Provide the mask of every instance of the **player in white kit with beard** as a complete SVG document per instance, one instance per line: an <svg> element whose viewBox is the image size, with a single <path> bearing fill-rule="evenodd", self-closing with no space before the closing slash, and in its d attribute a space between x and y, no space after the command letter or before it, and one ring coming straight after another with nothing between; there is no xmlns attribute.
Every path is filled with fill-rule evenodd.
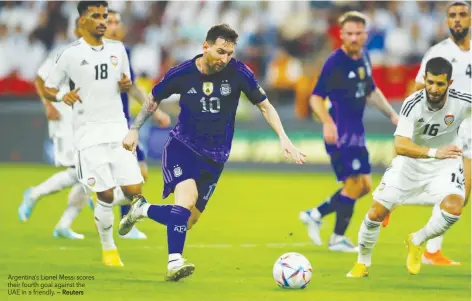
<svg viewBox="0 0 472 301"><path fill-rule="evenodd" d="M71 45L58 55L55 65L46 82L45 94L50 101L61 101L73 107L74 143L78 151L76 158L77 174L80 181L97 194L97 202L94 215L102 246L102 263L109 266L123 266L113 238L113 225L114 215L112 210L114 197L113 189L119 186L129 201L140 194L143 180L135 154L124 149L121 142L128 131L128 125L124 115L120 92L129 90L131 86L129 62L124 46L122 42L104 39L108 14L108 3L104 1L80 1L77 5L83 37ZM58 89L64 80L69 80L72 90L66 94Z"/></svg>
<svg viewBox="0 0 472 301"><path fill-rule="evenodd" d="M472 53L470 47L470 28L471 24L470 15L470 7L466 2L456 1L449 4L447 11L447 25L450 31L450 37L431 47L424 57L422 61L420 69L416 78L416 90L422 90L425 86L424 80L425 66L427 61L434 57L442 57L448 60L452 64L453 68L452 78L453 82L451 88L470 93L472 92L471 86L472 74ZM459 131L459 135L462 141L464 178L465 178L465 192L466 204L470 195L471 185L471 152L470 150L472 137L471 126L472 121L469 115L461 125ZM450 259L441 252L443 237L442 235L428 241L423 257L423 263L437 265L458 265L461 263ZM434 198L426 193L414 198L407 200L404 204L418 204L435 206ZM388 223L388 217L383 224L385 227Z"/></svg>
<svg viewBox="0 0 472 301"><path fill-rule="evenodd" d="M399 123L395 132L395 148L397 155L393 160L373 194L374 202L360 227L358 242L360 247L357 262L346 276L358 278L367 276L371 261L372 251L379 237L381 221L396 207L403 204L406 200L416 198L425 192L432 198L435 205L432 216L424 227L418 231L409 235L405 242L408 248L407 269L410 274L419 274L421 266L424 245L428 240L443 234L458 221L462 213L465 200L462 159L461 141L458 136L458 129L462 122L470 115L472 107L472 98L471 94L450 88L453 67L449 61L441 57L436 57L427 61L425 69L425 88L410 95L402 105Z"/></svg>

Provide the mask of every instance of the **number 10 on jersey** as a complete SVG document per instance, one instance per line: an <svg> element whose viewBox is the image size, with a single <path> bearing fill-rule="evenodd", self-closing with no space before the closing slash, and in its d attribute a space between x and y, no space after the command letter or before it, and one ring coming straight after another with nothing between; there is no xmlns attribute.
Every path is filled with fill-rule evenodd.
<svg viewBox="0 0 472 301"><path fill-rule="evenodd" d="M200 102L202 105L202 112L216 113L220 112L220 99L217 97L212 97L208 99L204 97L202 97L200 101Z"/></svg>

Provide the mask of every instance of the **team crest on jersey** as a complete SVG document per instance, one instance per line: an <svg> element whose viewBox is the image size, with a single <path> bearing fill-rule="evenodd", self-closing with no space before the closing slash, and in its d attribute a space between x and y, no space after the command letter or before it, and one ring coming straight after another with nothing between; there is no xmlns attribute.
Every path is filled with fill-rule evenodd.
<svg viewBox="0 0 472 301"><path fill-rule="evenodd" d="M182 174L182 170L180 166L175 166L173 172L175 177L180 177Z"/></svg>
<svg viewBox="0 0 472 301"><path fill-rule="evenodd" d="M203 85L203 91L205 95L210 96L212 94L213 90L213 83L211 82L204 82Z"/></svg>
<svg viewBox="0 0 472 301"><path fill-rule="evenodd" d="M444 121L447 126L449 126L453 123L455 119L454 115L450 114L449 114L445 116Z"/></svg>
<svg viewBox="0 0 472 301"><path fill-rule="evenodd" d="M363 67L359 67L358 70L358 74L360 79L363 80L364 80L365 76L365 68Z"/></svg>
<svg viewBox="0 0 472 301"><path fill-rule="evenodd" d="M112 64L116 67L118 63L118 58L116 56L112 55L110 58Z"/></svg>
<svg viewBox="0 0 472 301"><path fill-rule="evenodd" d="M222 96L226 96L230 94L231 94L231 87L229 83L223 83L220 88L220 92Z"/></svg>

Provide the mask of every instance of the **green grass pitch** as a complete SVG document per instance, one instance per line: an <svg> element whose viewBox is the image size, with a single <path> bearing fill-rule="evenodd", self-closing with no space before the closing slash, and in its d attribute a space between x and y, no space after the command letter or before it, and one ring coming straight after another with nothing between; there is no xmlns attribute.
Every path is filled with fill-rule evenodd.
<svg viewBox="0 0 472 301"><path fill-rule="evenodd" d="M166 228L151 221L145 221L137 225L150 237L144 241L129 241L114 237L125 265L123 268L109 268L101 265L101 250L91 211L87 206L72 227L87 237L82 241L70 241L52 238L52 231L66 204L67 192L62 192L40 200L29 223L22 224L18 221L17 210L24 188L40 182L57 170L51 167L36 165L0 165L0 177L2 190L0 267L1 287L0 300L157 300L349 300L381 300L385 301L416 300L470 300L471 285L470 226L470 204L461 219L446 236L443 249L447 255L463 263L458 267L441 267L423 266L422 272L416 276L408 275L405 268L406 250L403 241L407 235L423 226L430 216L431 207L401 207L393 214L390 227L381 230L380 239L373 256L373 264L368 279L347 279L345 275L356 261L356 254L344 254L328 252L327 247L316 247L310 244L304 226L297 220L300 210L312 207L331 194L338 187L333 176L328 174L313 174L225 171L201 221L189 232L184 254L196 267L195 275L179 283L168 283L163 280L167 259ZM94 280L82 281L85 287L75 289L84 291L84 296L48 296L8 295L8 275L45 275L94 276ZM309 258L314 270L311 282L305 290L285 290L278 288L272 278L272 266L279 255L291 251L298 252ZM144 188L144 194L151 203L161 203L162 178L159 169L151 169L149 179ZM359 226L371 202L370 195L358 201L352 223L347 233L356 243ZM322 232L323 239L327 241L334 225L334 215L325 220ZM381 180L378 175L373 178L374 186ZM117 212L115 219L115 234L119 220Z"/></svg>

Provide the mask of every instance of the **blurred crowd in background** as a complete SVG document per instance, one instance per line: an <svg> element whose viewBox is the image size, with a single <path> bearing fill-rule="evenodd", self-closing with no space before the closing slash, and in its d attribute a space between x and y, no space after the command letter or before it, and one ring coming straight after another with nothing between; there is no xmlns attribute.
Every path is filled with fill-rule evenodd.
<svg viewBox="0 0 472 301"><path fill-rule="evenodd" d="M140 82L148 89L172 66L201 52L201 45L210 26L219 23L226 23L236 29L240 36L235 56L249 65L276 105L292 105L297 116L303 119L309 116L307 103L323 63L328 54L340 45L338 17L349 9L363 11L369 18L368 30L369 36L366 46L371 55L375 80L390 101L399 101L412 90L421 59L429 47L448 36L448 29L445 24L445 9L447 2L390 1L386 2L328 1L201 1L175 2L109 1L109 7L121 13L122 21L126 27L124 42L131 47L131 62ZM52 49L62 46L74 39L73 32L77 16L76 1L53 2L43 1L6 1L0 3L0 96L20 96L33 98L35 92L33 82L38 68Z"/></svg>

